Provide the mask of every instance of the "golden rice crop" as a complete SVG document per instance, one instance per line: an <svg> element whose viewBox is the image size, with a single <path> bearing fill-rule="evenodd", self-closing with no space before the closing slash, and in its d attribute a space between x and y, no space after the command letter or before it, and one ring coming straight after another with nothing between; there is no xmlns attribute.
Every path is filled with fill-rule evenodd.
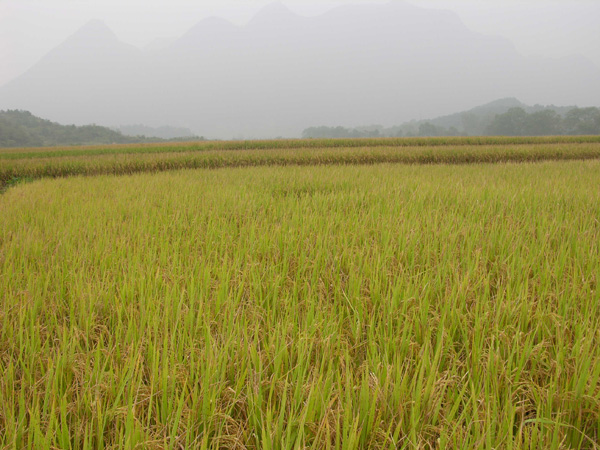
<svg viewBox="0 0 600 450"><path fill-rule="evenodd" d="M393 163L416 164L460 164L510 162L528 162L550 160L593 159L600 158L600 137L555 137L549 138L454 138L319 140L223 142L149 146L104 147L59 149L38 149L31 153L29 149L8 153L0 153L0 191L23 180L51 177L61 177L77 175L124 174L193 168L214 168L273 165L316 165Z"/></svg>
<svg viewBox="0 0 600 450"><path fill-rule="evenodd" d="M600 438L600 271L600 161L576 161L524 164L320 166L260 167L44 180L9 188L0 198L0 449L218 448L279 449L313 448L362 449L597 449Z"/></svg>
<svg viewBox="0 0 600 450"><path fill-rule="evenodd" d="M189 152L216 150L246 150L279 149L326 148L379 147L436 147L440 146L509 145L575 144L590 143L600 143L600 136L545 136L517 137L499 136L495 137L481 136L465 137L364 138L340 139L291 139L269 140L231 141L215 141L127 144L84 146L57 147L21 148L0 148L0 159L18 159L48 157L101 155L107 154Z"/></svg>

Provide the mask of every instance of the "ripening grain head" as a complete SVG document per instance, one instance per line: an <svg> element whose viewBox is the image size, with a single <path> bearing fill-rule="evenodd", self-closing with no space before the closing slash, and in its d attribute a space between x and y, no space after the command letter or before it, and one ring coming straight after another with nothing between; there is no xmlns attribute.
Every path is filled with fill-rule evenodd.
<svg viewBox="0 0 600 450"><path fill-rule="evenodd" d="M600 165L594 162L444 166L271 167L184 171L153 175L45 180L9 189L0 199L0 296L3 300L0 333L0 443L7 448L297 448L595 448L600 418L600 320L597 263L600 258Z"/></svg>

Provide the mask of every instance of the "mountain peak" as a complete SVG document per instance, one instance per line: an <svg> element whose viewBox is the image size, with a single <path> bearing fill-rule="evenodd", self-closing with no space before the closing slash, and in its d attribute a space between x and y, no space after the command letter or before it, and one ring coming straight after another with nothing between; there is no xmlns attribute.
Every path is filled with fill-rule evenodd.
<svg viewBox="0 0 600 450"><path fill-rule="evenodd" d="M267 5L260 10L253 18L249 23L252 24L275 23L282 20L299 17L280 1L276 1Z"/></svg>
<svg viewBox="0 0 600 450"><path fill-rule="evenodd" d="M57 49L84 49L95 50L118 47L124 45L114 33L103 21L95 19L88 22L80 28L73 34L66 39Z"/></svg>
<svg viewBox="0 0 600 450"><path fill-rule="evenodd" d="M507 98L502 98L479 106L473 109L481 109L502 108L524 107L527 106L515 97L505 97Z"/></svg>
<svg viewBox="0 0 600 450"><path fill-rule="evenodd" d="M203 33L217 33L228 32L236 29L235 25L225 19L216 16L212 16L204 19L199 22L188 31L185 35Z"/></svg>
<svg viewBox="0 0 600 450"><path fill-rule="evenodd" d="M116 36L110 28L101 20L97 19L93 19L88 22L75 32L73 36L79 39L84 38L102 38L106 39L107 38L116 39Z"/></svg>
<svg viewBox="0 0 600 450"><path fill-rule="evenodd" d="M217 40L223 42L233 36L237 29L235 25L224 19L212 16L204 19L199 22L191 28L177 40L172 43L168 48L175 49L190 49L199 48L205 46L207 42Z"/></svg>

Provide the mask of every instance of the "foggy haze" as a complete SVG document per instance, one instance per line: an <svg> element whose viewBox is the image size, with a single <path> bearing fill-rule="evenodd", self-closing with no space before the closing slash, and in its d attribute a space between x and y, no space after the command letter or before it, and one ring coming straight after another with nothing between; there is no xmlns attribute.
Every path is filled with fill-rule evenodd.
<svg viewBox="0 0 600 450"><path fill-rule="evenodd" d="M0 3L1 66L10 69L0 74L0 83L17 76L0 88L0 109L27 109L46 118L64 123L94 123L113 126L136 124L187 127L197 134L216 138L298 136L305 127L317 125L360 125L376 123L389 126L409 120L448 114L500 98L515 97L526 103L591 106L600 105L599 37L596 22L600 8L595 2L501 2L446 2L431 0L415 3L402 2L357 4L301 1L271 4L255 12L265 2L222 2L204 3L204 12L211 10L230 20L214 17L197 20L201 6L181 0L169 3L172 14L163 15L163 23L149 11L148 2L90 2L39 2L27 0ZM3 27L8 13L21 17L39 17L69 6L76 11L61 20L71 26L92 14L105 20L91 20L18 77L26 58L15 64L18 45L35 47L34 40L15 42L17 19L12 27ZM51 25L37 29L34 35L54 40L60 34ZM167 3L154 0L157 12ZM499 35L503 29L514 39L510 40ZM113 19L120 8L121 20ZM562 19L562 28L554 27Z"/></svg>

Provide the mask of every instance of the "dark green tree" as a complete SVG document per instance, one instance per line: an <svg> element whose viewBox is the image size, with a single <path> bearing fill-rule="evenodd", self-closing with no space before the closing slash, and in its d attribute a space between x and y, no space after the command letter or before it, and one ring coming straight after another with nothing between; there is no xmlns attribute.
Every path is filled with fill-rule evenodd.
<svg viewBox="0 0 600 450"><path fill-rule="evenodd" d="M528 115L526 111L521 107L512 108L505 113L497 115L490 125L487 128L487 134L490 135L515 136L521 136L525 135L526 122Z"/></svg>
<svg viewBox="0 0 600 450"><path fill-rule="evenodd" d="M579 135L595 135L600 134L600 109L595 107L591 107L587 108L576 108L569 111L566 115L564 121L564 125L566 134Z"/></svg>
<svg viewBox="0 0 600 450"><path fill-rule="evenodd" d="M558 135L562 133L561 127L562 121L561 117L553 110L544 110L529 114L524 122L523 133L526 135L534 136L553 135Z"/></svg>

